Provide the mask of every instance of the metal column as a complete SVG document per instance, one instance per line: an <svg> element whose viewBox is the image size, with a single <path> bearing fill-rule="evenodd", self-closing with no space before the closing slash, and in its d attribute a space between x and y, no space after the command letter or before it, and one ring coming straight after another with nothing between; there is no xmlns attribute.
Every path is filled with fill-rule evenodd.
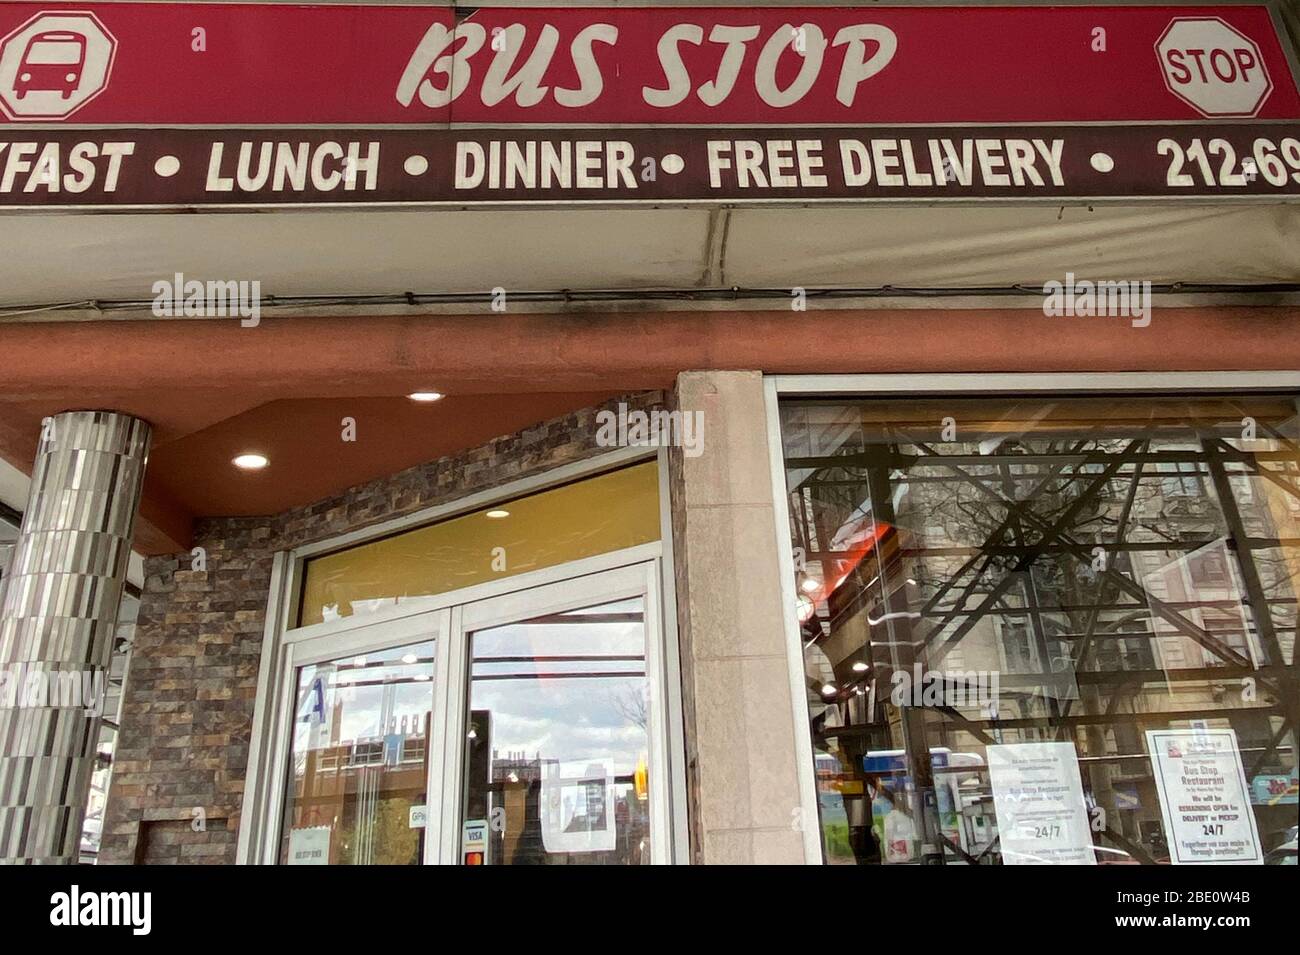
<svg viewBox="0 0 1300 955"><path fill-rule="evenodd" d="M23 523L0 594L0 863L35 864L76 863L81 827L96 757L96 746L119 603L125 581L150 439L150 425L129 416L110 412L78 411L59 414L44 421Z"/></svg>

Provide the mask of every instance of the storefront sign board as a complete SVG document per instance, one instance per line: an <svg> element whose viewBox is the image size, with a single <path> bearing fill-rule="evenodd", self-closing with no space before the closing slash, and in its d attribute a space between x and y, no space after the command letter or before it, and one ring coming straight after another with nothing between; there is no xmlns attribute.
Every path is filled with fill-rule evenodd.
<svg viewBox="0 0 1300 955"><path fill-rule="evenodd" d="M165 3L0 4L0 208L219 208L232 206L898 202L1300 197L1300 98L1293 57L1269 5L1143 6L479 8L458 17L452 6Z"/></svg>

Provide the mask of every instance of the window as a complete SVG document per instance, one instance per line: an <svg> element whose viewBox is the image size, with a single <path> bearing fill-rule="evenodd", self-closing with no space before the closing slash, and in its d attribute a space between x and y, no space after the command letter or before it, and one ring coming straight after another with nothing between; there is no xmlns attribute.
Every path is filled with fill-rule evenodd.
<svg viewBox="0 0 1300 955"><path fill-rule="evenodd" d="M481 510L309 560L305 567L299 626L304 626L400 606L417 611L432 596L588 557L659 540L658 466L650 461L490 506Z"/></svg>
<svg viewBox="0 0 1300 955"><path fill-rule="evenodd" d="M824 860L852 864L1113 864L1262 860L1296 824L1296 802L1267 798L1267 789L1296 775L1296 601L1300 570L1300 417L1291 397L801 400L782 401L780 416ZM1216 781L1215 799L1234 808L1208 824L1179 812L1193 763ZM1258 433L1243 441L1242 420L1256 420Z"/></svg>
<svg viewBox="0 0 1300 955"><path fill-rule="evenodd" d="M280 862L292 864L420 864L424 831L410 825L411 810L426 803L427 764L401 758L417 740L422 757L432 718L435 643L426 642L342 658L299 668L286 811Z"/></svg>
<svg viewBox="0 0 1300 955"><path fill-rule="evenodd" d="M483 863L522 865L557 864L642 864L650 860L648 769L650 689L646 674L644 601L640 598L562 613L557 613L478 631L472 635L464 820L469 827L478 819L488 835Z"/></svg>
<svg viewBox="0 0 1300 955"><path fill-rule="evenodd" d="M1181 475L1162 479L1161 486L1163 497L1167 499L1182 498L1198 498L1204 493L1199 476L1200 470L1196 462L1178 462L1156 462L1155 467L1157 471L1163 474Z"/></svg>

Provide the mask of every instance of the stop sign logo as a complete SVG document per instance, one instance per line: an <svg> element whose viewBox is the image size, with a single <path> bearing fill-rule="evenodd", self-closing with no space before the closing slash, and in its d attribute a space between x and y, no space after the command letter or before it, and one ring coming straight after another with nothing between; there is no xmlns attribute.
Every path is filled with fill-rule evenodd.
<svg viewBox="0 0 1300 955"><path fill-rule="evenodd" d="M1252 117L1259 111L1273 88L1261 51L1254 41L1219 17L1175 18L1157 41L1156 49L1167 89L1207 117Z"/></svg>

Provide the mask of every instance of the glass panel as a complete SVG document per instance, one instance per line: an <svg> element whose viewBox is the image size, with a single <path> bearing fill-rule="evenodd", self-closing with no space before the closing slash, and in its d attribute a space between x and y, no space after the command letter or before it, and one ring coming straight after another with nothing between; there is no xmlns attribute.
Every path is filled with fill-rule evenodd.
<svg viewBox="0 0 1300 955"><path fill-rule="evenodd" d="M389 607L418 604L421 598L658 540L660 536L657 462L648 462L501 504L483 510L309 561L306 566L299 624L303 626Z"/></svg>
<svg viewBox="0 0 1300 955"><path fill-rule="evenodd" d="M124 591L120 601L102 708L104 718L100 726L97 747L97 761L92 777L80 843L80 863L85 864L95 863L101 846L103 822L111 778L111 772L121 718L122 693L127 674L140 604L140 598Z"/></svg>
<svg viewBox="0 0 1300 955"><path fill-rule="evenodd" d="M348 865L368 864L417 865L422 859L425 829L416 822L425 804L432 714L435 644L429 641L299 668L298 675L289 786L281 845L281 863Z"/></svg>
<svg viewBox="0 0 1300 955"><path fill-rule="evenodd" d="M472 635L463 837L464 860L470 864L641 864L650 862L647 762L649 690L645 669L645 627L642 597L481 630Z"/></svg>
<svg viewBox="0 0 1300 955"><path fill-rule="evenodd" d="M1097 398L783 402L781 420L825 860L842 864L1163 864L1178 862L1294 862L1297 818L1296 724L1300 695L1294 662L1300 552L1300 420L1293 398Z"/></svg>

